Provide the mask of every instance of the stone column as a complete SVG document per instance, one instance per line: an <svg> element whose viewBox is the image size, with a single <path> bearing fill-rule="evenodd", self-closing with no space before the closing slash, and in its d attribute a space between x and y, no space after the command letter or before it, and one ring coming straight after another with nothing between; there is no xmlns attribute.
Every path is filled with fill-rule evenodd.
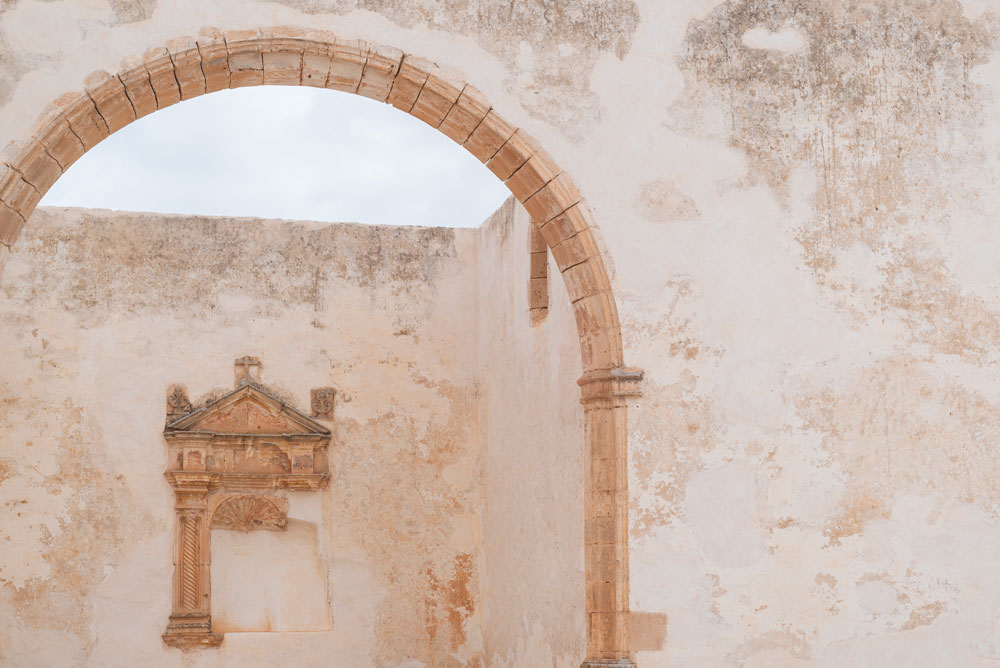
<svg viewBox="0 0 1000 668"><path fill-rule="evenodd" d="M618 368L585 372L579 382L585 414L585 438L587 446L585 501L585 556L587 635L587 657L581 668L594 668L610 666L635 666L630 648L629 627L628 498L627 405L628 398L638 396L642 372L636 369Z"/></svg>
<svg viewBox="0 0 1000 668"><path fill-rule="evenodd" d="M210 529L206 512L208 488L210 476L205 473L176 472L167 475L175 489L175 513L176 517L172 614L163 639L168 645L185 649L200 646L218 646L222 641L222 635L211 633L210 600Z"/></svg>

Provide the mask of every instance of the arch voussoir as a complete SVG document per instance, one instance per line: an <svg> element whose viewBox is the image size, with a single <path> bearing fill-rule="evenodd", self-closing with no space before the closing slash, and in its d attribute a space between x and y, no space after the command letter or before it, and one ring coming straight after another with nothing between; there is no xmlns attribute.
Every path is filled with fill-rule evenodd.
<svg viewBox="0 0 1000 668"><path fill-rule="evenodd" d="M173 62L166 48L151 49L145 54L143 66L147 71L157 104L157 109L162 109L181 101L181 90L176 75Z"/></svg>
<svg viewBox="0 0 1000 668"><path fill-rule="evenodd" d="M157 110L157 99L152 87L149 74L144 65L140 64L124 70L119 77L135 113L136 119L141 118L152 113Z"/></svg>
<svg viewBox="0 0 1000 668"><path fill-rule="evenodd" d="M410 113L429 75L429 71L433 68L433 63L417 56L406 54L401 61L399 69L386 101L397 109Z"/></svg>
<svg viewBox="0 0 1000 668"><path fill-rule="evenodd" d="M458 99L465 87L465 82L448 75L435 66L428 76L411 109L410 114L423 121L435 129L439 127Z"/></svg>
<svg viewBox="0 0 1000 668"><path fill-rule="evenodd" d="M264 81L263 53L259 31L242 30L225 32L224 36L227 48L230 73L230 88L236 88L262 85Z"/></svg>
<svg viewBox="0 0 1000 668"><path fill-rule="evenodd" d="M560 173L560 169L553 159L547 153L540 149L535 149L527 160L506 180L505 184L517 198L527 209L527 204L535 194ZM533 221L537 224L545 221L539 221L536 216L532 215ZM533 213L529 208L529 214Z"/></svg>
<svg viewBox="0 0 1000 668"><path fill-rule="evenodd" d="M230 88L231 75L228 58L228 49L223 34L216 30L206 30L201 33L196 41L196 45L199 55L199 65L205 81L205 91L209 93ZM326 75L324 71L324 84Z"/></svg>
<svg viewBox="0 0 1000 668"><path fill-rule="evenodd" d="M122 81L117 77L104 72L98 72L89 76L87 80L87 93L105 124L109 135L121 129L136 119L135 111L128 97Z"/></svg>
<svg viewBox="0 0 1000 668"><path fill-rule="evenodd" d="M187 100L205 94L207 90L204 74L201 67L201 56L198 50L196 40L189 38L178 38L167 43L166 51L174 70L174 74L180 93L180 100Z"/></svg>
<svg viewBox="0 0 1000 668"><path fill-rule="evenodd" d="M457 143L464 146L473 133L484 120L491 108L484 95L477 89L468 83L446 116L438 127L443 133Z"/></svg>
<svg viewBox="0 0 1000 668"><path fill-rule="evenodd" d="M516 129L512 134L486 163L487 168L502 181L506 183L509 178L540 148L536 141L520 129Z"/></svg>
<svg viewBox="0 0 1000 668"><path fill-rule="evenodd" d="M483 163L488 163L506 143L514 133L516 128L508 123L497 113L491 109L470 135L462 146Z"/></svg>
<svg viewBox="0 0 1000 668"><path fill-rule="evenodd" d="M401 50L381 45L369 45L366 60L357 90L358 94L380 102L386 102L394 81L397 75L404 55Z"/></svg>

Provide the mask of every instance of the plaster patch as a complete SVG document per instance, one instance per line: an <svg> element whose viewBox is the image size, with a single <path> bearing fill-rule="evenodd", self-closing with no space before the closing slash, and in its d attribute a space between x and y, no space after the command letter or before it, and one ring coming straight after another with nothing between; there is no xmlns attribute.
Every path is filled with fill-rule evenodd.
<svg viewBox="0 0 1000 668"><path fill-rule="evenodd" d="M743 44L751 48L774 50L788 53L797 51L806 46L807 42L805 37L800 31L787 27L777 31L771 31L763 27L757 27L746 31L742 37Z"/></svg>
<svg viewBox="0 0 1000 668"><path fill-rule="evenodd" d="M813 169L818 187L808 203L811 213L795 234L805 264L827 299L848 316L858 328L890 311L907 321L912 338L943 352L981 357L984 347L995 344L1000 308L963 292L947 264L955 249L943 240L959 225L940 213L945 202L954 203L981 226L987 222L979 203L990 196L974 186L982 167L968 156L981 153L978 131L988 117L986 88L970 80L969 72L993 57L998 32L987 14L975 24L962 14L959 3L939 1L913 5L896 0L889 3L860 0L838 3L809 0L755 2L731 0L689 27L681 63L688 93L670 108L679 128L696 135L722 139L748 156L747 183L768 183L784 206L797 210L803 203L791 200L790 176L803 164ZM743 36L757 30L776 32L793 24L810 38L798 57L790 58L783 52L748 47ZM865 291L871 281L840 261L840 251L862 243L879 257L880 287ZM719 115L706 112L706 108L725 111Z"/></svg>
<svg viewBox="0 0 1000 668"><path fill-rule="evenodd" d="M664 180L649 181L641 187L637 200L637 204L643 217L650 222L671 222L675 220L694 220L700 215L693 199L681 191L671 182Z"/></svg>

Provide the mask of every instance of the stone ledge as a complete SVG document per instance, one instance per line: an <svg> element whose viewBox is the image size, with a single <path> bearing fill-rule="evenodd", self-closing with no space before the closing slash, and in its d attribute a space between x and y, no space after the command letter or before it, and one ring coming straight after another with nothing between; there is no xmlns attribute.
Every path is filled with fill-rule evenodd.
<svg viewBox="0 0 1000 668"><path fill-rule="evenodd" d="M171 647L183 650L189 650L219 647L222 643L224 638L223 634L197 632L199 633L166 633L162 635L164 643Z"/></svg>

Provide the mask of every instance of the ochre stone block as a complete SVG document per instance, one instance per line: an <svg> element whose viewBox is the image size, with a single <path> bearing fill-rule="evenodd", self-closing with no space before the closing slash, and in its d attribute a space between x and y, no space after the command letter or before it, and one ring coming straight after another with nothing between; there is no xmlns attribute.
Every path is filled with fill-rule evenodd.
<svg viewBox="0 0 1000 668"><path fill-rule="evenodd" d="M302 72L301 81L302 85L322 88L326 86L331 64L331 57L324 47L323 52L312 52L307 50L303 55L302 60Z"/></svg>
<svg viewBox="0 0 1000 668"><path fill-rule="evenodd" d="M366 61L367 47L365 43L359 40L338 40L333 48L326 88L348 92L357 92Z"/></svg>
<svg viewBox="0 0 1000 668"><path fill-rule="evenodd" d="M600 251L592 232L588 230L583 233L579 233L563 241L552 248L553 256L561 271L567 268L584 261L591 257L600 256Z"/></svg>
<svg viewBox="0 0 1000 668"><path fill-rule="evenodd" d="M539 148L536 141L518 129L489 161L487 166L497 177L506 182Z"/></svg>
<svg viewBox="0 0 1000 668"><path fill-rule="evenodd" d="M531 278L529 281L529 308L546 308L548 305L548 281L547 277L542 277L538 278Z"/></svg>
<svg viewBox="0 0 1000 668"><path fill-rule="evenodd" d="M499 150L511 137L515 133L515 128L505 121L494 110L490 110L465 142L463 146L478 159L485 164L494 157Z"/></svg>
<svg viewBox="0 0 1000 668"><path fill-rule="evenodd" d="M261 85L263 81L263 61L262 52L264 48L261 35L258 31L250 30L228 31L224 33L227 48L230 73L230 88L234 88Z"/></svg>
<svg viewBox="0 0 1000 668"><path fill-rule="evenodd" d="M367 59L357 91L359 94L385 103L399 69L404 54L400 50L378 45L370 45L368 50Z"/></svg>
<svg viewBox="0 0 1000 668"><path fill-rule="evenodd" d="M609 543L613 541L616 534L614 518L592 517L585 520L585 544L604 543Z"/></svg>
<svg viewBox="0 0 1000 668"><path fill-rule="evenodd" d="M0 199L22 217L25 221L34 210L41 198L40 193L33 186L23 179L19 171L13 170L14 174L8 179L4 178L6 182L0 194Z"/></svg>
<svg viewBox="0 0 1000 668"><path fill-rule="evenodd" d="M626 609L628 605L628 588L619 581L592 581L586 583L586 590L588 609L595 612L611 612Z"/></svg>
<svg viewBox="0 0 1000 668"><path fill-rule="evenodd" d="M607 328L615 329L618 325L618 315L612 292L602 292L587 296L573 303L573 308L576 319L578 333L591 334Z"/></svg>
<svg viewBox="0 0 1000 668"><path fill-rule="evenodd" d="M409 114L434 65L430 61L408 54L403 57L398 73L394 80L392 87L386 101L393 106Z"/></svg>
<svg viewBox="0 0 1000 668"><path fill-rule="evenodd" d="M436 67L428 77L409 113L435 128L440 125L455 103L465 86L465 83L445 73Z"/></svg>
<svg viewBox="0 0 1000 668"><path fill-rule="evenodd" d="M88 92L111 133L115 132L135 120L135 114L121 81L115 76L100 71L88 77Z"/></svg>
<svg viewBox="0 0 1000 668"><path fill-rule="evenodd" d="M585 262L572 266L561 272L572 302L597 293L611 290L610 283L600 257L591 257Z"/></svg>
<svg viewBox="0 0 1000 668"><path fill-rule="evenodd" d="M506 185L517 198L527 206L529 199L559 174L559 168L549 156L544 151L536 150L526 162L506 180ZM533 220L540 225L548 220L540 220L533 215ZM529 214L533 211L529 209Z"/></svg>
<svg viewBox="0 0 1000 668"><path fill-rule="evenodd" d="M181 93L177 82L172 59L165 48L150 50L145 57L145 66L149 75L149 80L157 101L157 108L161 109L181 101Z"/></svg>
<svg viewBox="0 0 1000 668"><path fill-rule="evenodd" d="M72 131L66 119L62 117L58 117L51 122L49 126L40 136L40 143L45 146L48 152L60 165L64 171L85 153L85 148L79 139Z"/></svg>
<svg viewBox="0 0 1000 668"><path fill-rule="evenodd" d="M564 173L560 173L548 182L523 203L536 224L542 225L568 209L580 201L581 195L570 177ZM531 166L531 162L538 157L536 153L525 167ZM525 171L523 167L518 173ZM539 174L540 178L545 174Z"/></svg>
<svg viewBox="0 0 1000 668"><path fill-rule="evenodd" d="M591 295L610 290L611 286L608 276L600 257L591 257L585 261L563 270L562 275L571 302L575 302Z"/></svg>
<svg viewBox="0 0 1000 668"><path fill-rule="evenodd" d="M201 66L201 55L195 40L184 39L175 41L168 45L175 69L175 73L183 101L206 93L207 89L205 76Z"/></svg>
<svg viewBox="0 0 1000 668"><path fill-rule="evenodd" d="M119 76L125 88L126 93L131 103L137 118L144 117L157 109L156 97L151 85L149 74L145 67L141 64L130 68Z"/></svg>
<svg viewBox="0 0 1000 668"><path fill-rule="evenodd" d="M228 60L228 49L221 33L217 31L203 31L197 41L197 46L200 56L200 65L205 81L206 93L230 88L230 72Z"/></svg>
<svg viewBox="0 0 1000 668"><path fill-rule="evenodd" d="M49 155L44 147L39 142L30 142L28 148L18 157L17 166L26 181L43 194L55 183L62 174L62 169L59 163Z"/></svg>
<svg viewBox="0 0 1000 668"><path fill-rule="evenodd" d="M578 202L560 214L540 226L541 233L552 249L564 241L590 228L594 227L591 215L583 202Z"/></svg>
<svg viewBox="0 0 1000 668"><path fill-rule="evenodd" d="M25 223L25 219L10 207L4 203L0 201L0 242L9 247L15 243Z"/></svg>
<svg viewBox="0 0 1000 668"><path fill-rule="evenodd" d="M438 128L448 137L460 144L464 144L483 120L490 109L489 104L480 91L472 86L467 85Z"/></svg>
<svg viewBox="0 0 1000 668"><path fill-rule="evenodd" d="M263 63L262 54L258 52L242 53L231 53L229 57L230 79L230 88L256 86L263 84Z"/></svg>
<svg viewBox="0 0 1000 668"><path fill-rule="evenodd" d="M530 253L530 278L543 278L547 277L548 269L548 256L547 252Z"/></svg>
<svg viewBox="0 0 1000 668"><path fill-rule="evenodd" d="M263 64L264 70L263 81L264 85L299 85L302 77L302 53L286 51L284 52L263 53Z"/></svg>
<svg viewBox="0 0 1000 668"><path fill-rule="evenodd" d="M615 368L622 365L622 354L619 329L615 327L614 329L602 329L592 334L584 335L580 337L581 359L584 369L606 369Z"/></svg>

